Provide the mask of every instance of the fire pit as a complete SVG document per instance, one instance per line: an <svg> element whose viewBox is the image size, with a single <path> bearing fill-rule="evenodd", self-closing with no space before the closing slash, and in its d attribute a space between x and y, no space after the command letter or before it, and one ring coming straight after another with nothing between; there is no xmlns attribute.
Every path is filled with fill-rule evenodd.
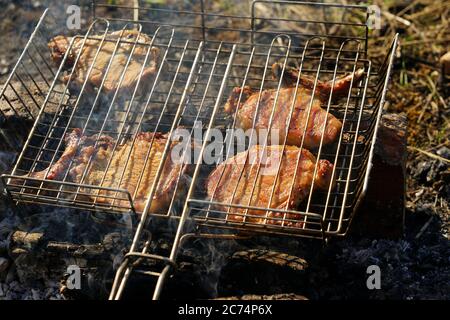
<svg viewBox="0 0 450 320"><path fill-rule="evenodd" d="M51 8L45 11L2 92L2 102L9 105L11 113L1 113L8 149L18 153L10 173L2 176L7 196L16 207L43 206L67 208L83 215L89 210L105 236L100 247L80 246L66 247L57 242L46 242L45 247L56 251L87 252L98 258L116 256L120 259L109 297L120 300L132 274L157 278L152 298L159 299L170 272L178 268L177 258L183 245L196 239L239 240L254 236L315 238L323 241L348 235L350 225L367 190L373 161L375 144L397 44L397 35L386 47L386 55L382 65L373 65L367 53L369 24L366 6L258 0L252 2L249 16L228 15L206 11L202 0L190 11L178 5L139 7L93 1L92 21L85 33L74 34L58 27ZM281 158L267 175L263 173L266 165L258 156L252 164L248 157L258 135L257 146L274 157L276 144ZM224 169L212 183L212 173L225 167L233 156L238 157L245 154L240 174L224 182ZM33 124L29 135L26 127L20 130L10 123L24 110ZM239 114L252 98L256 100L248 128L243 124L247 118ZM121 230L117 237L128 252L124 255L111 244L112 231ZM297 19L292 13L300 10L316 13L314 21ZM285 188L289 190L283 206L273 205ZM284 175L285 163L291 163L296 159L292 175ZM271 5L284 14L273 16L266 11ZM273 176L267 189L262 189L264 176ZM181 161L175 162L172 151L178 146ZM250 129L250 134L238 138L241 129ZM288 29L294 25L303 29L302 33ZM303 119L294 130L290 126L298 119ZM281 185L286 176L293 177L291 182ZM231 197L218 195L225 188ZM288 159L288 150L293 150L295 157ZM268 133L260 137L261 129L267 129ZM231 113L225 106L235 105ZM266 119L261 121L264 107ZM278 129L276 136L270 129Z"/></svg>

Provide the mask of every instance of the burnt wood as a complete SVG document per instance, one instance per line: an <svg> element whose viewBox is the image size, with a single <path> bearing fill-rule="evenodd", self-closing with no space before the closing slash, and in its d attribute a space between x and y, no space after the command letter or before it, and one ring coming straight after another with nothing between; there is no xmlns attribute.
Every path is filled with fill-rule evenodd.
<svg viewBox="0 0 450 320"><path fill-rule="evenodd" d="M407 146L406 142L407 124L406 116L397 114L385 114L382 117L374 150L373 162L373 166L370 174L368 187L366 195L353 221L351 232L354 235L362 236L370 238L385 238L394 239L402 237L404 230L405 208L406 172L406 166Z"/></svg>

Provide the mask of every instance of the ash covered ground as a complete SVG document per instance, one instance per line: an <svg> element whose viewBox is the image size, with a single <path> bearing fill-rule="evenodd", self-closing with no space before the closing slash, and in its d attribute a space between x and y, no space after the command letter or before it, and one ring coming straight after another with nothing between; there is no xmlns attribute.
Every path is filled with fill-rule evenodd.
<svg viewBox="0 0 450 320"><path fill-rule="evenodd" d="M438 90L439 76L439 59L449 48L449 8L433 1L424 1L404 12L405 6L385 1L380 4L384 10L388 10L392 13L402 13L402 17L412 20L415 30L396 22L389 21L374 41L373 46L384 37L390 37L396 30L401 33L401 54L396 64L392 87L388 99L388 110L392 112L405 113L409 120L408 135L409 152L407 166L407 203L405 236L399 240L352 238L331 241L309 264L306 284L293 290L312 299L450 299L450 248L449 229L450 171L448 162L431 157L417 150L421 150L437 155L443 159L450 159L450 122L449 97ZM0 299L62 299L59 289L60 278L35 281L21 276L5 247L8 236L12 229L19 228L22 222L3 206L0 215ZM44 1L10 1L0 0L0 77L0 83L3 84L26 42L29 34L46 5ZM378 265L382 271L381 290L368 290L366 286L366 268L370 265ZM298 244L294 244L290 250L294 255ZM309 242L305 241L302 246L307 247ZM436 39L430 43L428 39Z"/></svg>

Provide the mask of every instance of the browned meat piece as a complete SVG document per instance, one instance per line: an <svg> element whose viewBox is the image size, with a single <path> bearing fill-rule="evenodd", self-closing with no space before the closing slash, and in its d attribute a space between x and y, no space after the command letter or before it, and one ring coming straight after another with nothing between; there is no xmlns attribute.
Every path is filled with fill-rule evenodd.
<svg viewBox="0 0 450 320"><path fill-rule="evenodd" d="M318 147L323 133L323 143L326 145L334 142L340 134L342 123L334 116L320 107L329 96L332 86L330 82L319 82L312 103L310 112L308 112L312 96L312 89L314 85L314 79L302 76L296 93L295 86L298 75L296 70L288 68L285 72L284 82L290 86L280 89L277 102L274 108L277 89L267 89L262 91L261 95L246 85L242 90L239 86L234 89L225 106L225 112L232 114L236 111L236 126L245 130L252 129L255 121L254 129L258 131L264 129L278 130L277 141L268 140L270 144L283 144L286 138L286 143L290 145L302 146L303 132L306 132L304 139L303 146L310 149ZM337 98L348 93L351 81L351 75L336 80L334 88L333 96ZM358 70L355 74L354 84L361 78L364 70ZM278 75L280 66L276 63L273 67L274 75ZM293 109L288 131L287 129L291 108ZM273 111L272 124L270 128L270 119ZM242 97L241 102L237 106L241 93ZM293 108L292 103L295 95L296 99ZM257 110L259 96L261 101ZM258 109L256 120L254 115ZM326 122L325 132L323 126Z"/></svg>
<svg viewBox="0 0 450 320"><path fill-rule="evenodd" d="M326 82L318 80L316 87L316 94L321 101L327 101L334 86L333 95L332 99L338 99L348 94L352 80L353 74L348 75L336 78L334 85L332 80ZM299 70L287 66L283 76L283 83L287 86L294 86L295 88L299 75ZM302 74L299 80L299 86L310 90L314 89L315 78L304 74ZM280 63L276 63L272 65L272 73L274 77L279 79L281 77L283 65ZM362 77L364 73L364 69L357 69L354 75L353 85L356 85Z"/></svg>
<svg viewBox="0 0 450 320"><path fill-rule="evenodd" d="M88 38L83 46L83 37L78 37L74 38L74 43L68 55L65 67L70 68L75 67L73 81L80 87L85 81L89 74L88 84L88 89L92 89L92 87L100 87L104 77L106 76L104 83L103 88L106 93L115 91L118 87L122 73L123 73L128 59L132 51L133 45L137 38L137 43L130 62L125 72L121 88L130 90L134 90L136 84L139 78L151 40L151 38L144 34L134 30L124 30L121 40L128 43L120 43L115 54L113 55L117 40L121 37L122 31L118 31L107 34L106 39L102 46L96 59L94 59L101 44L101 40L103 36L93 36ZM72 38L64 36L57 36L48 43L53 60L57 63L61 63L64 56L69 48ZM143 71L141 85L147 82L157 71L159 50L153 47ZM81 49L81 54L78 63L74 66L76 58ZM106 75L107 68L112 58L110 70ZM65 81L68 81L70 76L66 74ZM92 64L93 66L91 73L88 72Z"/></svg>
<svg viewBox="0 0 450 320"><path fill-rule="evenodd" d="M266 154L262 153L264 147L259 145L251 147L248 151L240 153L219 165L209 176L207 182L207 193L211 201L223 203L266 208L293 210L308 196L314 180L314 188L326 190L330 187L333 166L328 160L319 160L317 174L313 177L316 159L308 150L286 145L283 153L283 146L275 145L266 147ZM228 220L238 222L251 222L261 224L281 225L284 214L271 211L265 216L267 211L251 209L247 211L243 208L229 207L219 205L214 208L225 212L229 209ZM290 213L284 218L292 221L284 221L284 226L302 227L302 222L296 222L303 217L297 214ZM265 159L261 165L257 176L258 165L261 159ZM273 193L272 199L269 205L270 198ZM278 167L279 173L277 178Z"/></svg>
<svg viewBox="0 0 450 320"><path fill-rule="evenodd" d="M29 173L28 177L38 179L59 180L63 179L69 165L76 155L78 150L78 146L85 143L86 137L80 138L80 130L75 128L71 133L66 135L65 139L65 143L66 147L64 152L56 163L52 166L42 171Z"/></svg>
<svg viewBox="0 0 450 320"><path fill-rule="evenodd" d="M133 198L133 203L137 212L143 211L156 174L167 139L167 136L160 133L139 133L133 146L131 140L117 146L113 153L115 140L107 135L100 136L96 135L90 136L83 136L80 129L76 129L65 137L66 147L64 153L51 167L41 172L31 173L28 177L51 180L61 180L67 175L68 181L100 187L127 190ZM173 142L170 147L156 191L151 205L150 212L163 214L167 212L175 192L177 190L177 198L183 195L187 188L188 178L186 177L188 166L173 161L170 152L176 142ZM89 200L99 203L123 207L127 207L130 203L125 198L123 193L118 193L111 191L86 188L81 188L81 192L88 195ZM121 199L114 201L113 197ZM81 200L85 200L86 196L83 196Z"/></svg>

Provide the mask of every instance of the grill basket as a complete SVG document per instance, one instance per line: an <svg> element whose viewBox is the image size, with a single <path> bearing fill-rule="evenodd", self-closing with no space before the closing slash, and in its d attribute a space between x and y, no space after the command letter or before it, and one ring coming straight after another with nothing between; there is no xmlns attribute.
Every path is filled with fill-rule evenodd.
<svg viewBox="0 0 450 320"><path fill-rule="evenodd" d="M207 10L203 1L163 6L157 5L113 5L100 1L92 1L92 19L84 32L66 30L52 14L51 8L45 11L21 56L1 92L0 129L6 149L16 155L11 172L1 177L8 196L17 204L40 204L121 215L131 214L138 222L131 247L116 275L110 299L120 298L137 259L159 260L162 268L144 272L158 278L153 298L159 298L165 280L175 261L182 242L189 237L237 237L241 232L272 235L285 235L323 239L345 235L367 187L377 129L382 112L397 44L397 35L386 47L386 59L373 64L368 55L369 11L366 6L302 2L254 0L247 14L226 15L214 8ZM278 62L283 75L290 66L298 69L302 76L310 76L315 88L321 81L335 83L338 77L364 69L361 79L351 79L352 87L347 95L337 102L329 97L321 107L340 120L343 127L334 146L326 146L323 142L323 135L318 147L311 150L318 160L328 160L334 164L333 175L337 184L318 191L311 185L309 194L298 209L277 209L234 203L225 203L206 197L205 185L208 175L236 149L247 150L251 139L232 139L237 129L236 114L226 114L223 107L234 88L251 87L260 97L264 90L274 90L276 102L284 81L271 76L271 66ZM114 154L125 142L134 141L139 132L161 132L172 138L181 127L186 132L197 156L195 163L183 163L166 212L152 212L150 208L159 182L163 177L164 166L171 154L170 139L164 144L143 208L135 205L137 193L119 187L126 171L118 172L116 185L93 184L71 180L68 168L57 181L29 173L41 171L56 164L67 149L63 138L75 129L80 130L84 136L105 135L112 137ZM77 88L75 67L67 68L67 59L74 59L74 66L82 62L69 54L77 44L91 43L96 48L109 45L114 50L110 57L124 53L122 48L127 47L124 66L113 90L107 90L103 82L96 88L90 88L87 75ZM151 218L174 221L173 245L168 257L149 254L149 241L145 241L145 230ZM52 63L47 43L58 34L72 35L67 52L59 65ZM144 59L138 78L131 87L124 88L126 70L138 59ZM159 52L156 71L148 82L142 76L155 50ZM122 36L131 29L151 37L149 44ZM23 138L29 129L16 127L13 120L25 114L32 126L27 136ZM254 223L250 212L268 217L268 211L278 213L269 219L272 223ZM218 148L212 163L203 159L212 140ZM230 220L230 210L244 210L240 221ZM188 185L180 183L184 169L191 171ZM114 40L108 36L112 31L125 32ZM218 143L213 138L218 131L226 138ZM188 221L195 226L194 233L187 230ZM269 140L263 138L258 143L266 148ZM92 64L86 67L88 76L94 68ZM114 68L111 62L106 72ZM287 141L282 141L283 151ZM133 161L125 158L127 165ZM289 223L301 220L301 224ZM274 197L274 186L270 199Z"/></svg>

